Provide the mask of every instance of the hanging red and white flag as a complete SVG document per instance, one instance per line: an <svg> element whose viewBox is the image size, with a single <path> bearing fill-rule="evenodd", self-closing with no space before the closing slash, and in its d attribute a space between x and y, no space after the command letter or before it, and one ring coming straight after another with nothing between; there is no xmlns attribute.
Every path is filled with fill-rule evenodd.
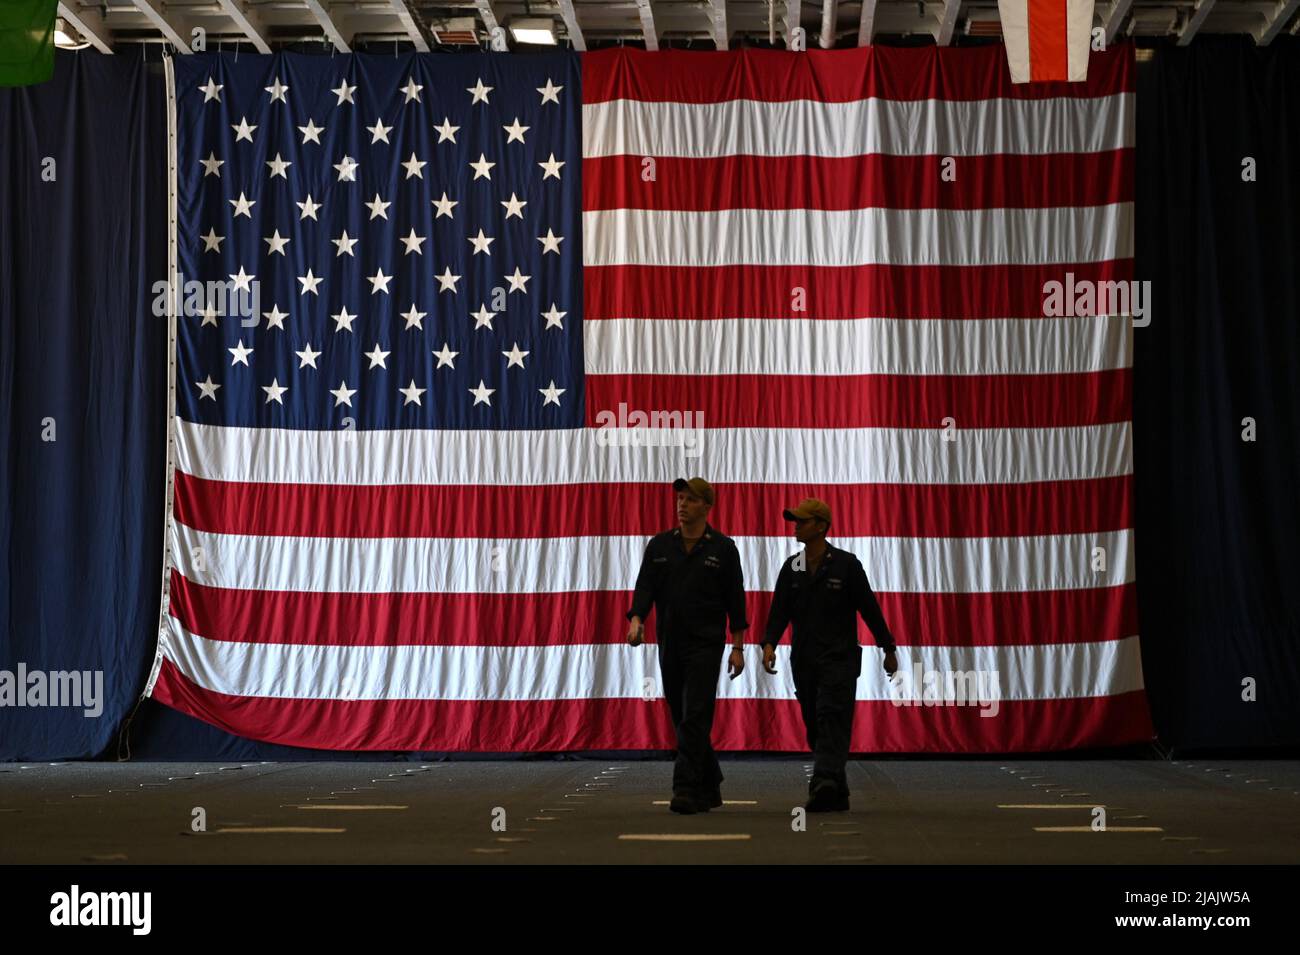
<svg viewBox="0 0 1300 955"><path fill-rule="evenodd" d="M1086 80L1095 0L998 0L1003 35L1013 83L1056 81L1080 82Z"/></svg>

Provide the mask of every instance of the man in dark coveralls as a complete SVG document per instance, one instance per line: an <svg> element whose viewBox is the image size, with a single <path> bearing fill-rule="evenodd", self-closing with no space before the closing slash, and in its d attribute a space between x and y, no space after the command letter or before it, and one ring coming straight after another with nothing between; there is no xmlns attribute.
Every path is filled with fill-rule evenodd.
<svg viewBox="0 0 1300 955"><path fill-rule="evenodd" d="M728 666L732 680L743 672L743 631L748 628L744 598L743 575L736 543L709 525L706 519L715 499L713 488L702 477L674 481L678 527L652 537L646 548L636 582L629 618L628 642L635 647L643 643L644 621L653 607L657 612L657 643L663 690L678 740L670 810L688 815L722 806L720 784L723 777L710 740L721 655L729 622L733 645Z"/></svg>
<svg viewBox="0 0 1300 955"><path fill-rule="evenodd" d="M779 573L763 643L763 662L766 673L775 674L775 648L789 624L793 623L791 667L809 746L815 755L807 811L836 811L850 808L845 768L849 750L862 648L857 641L857 615L865 620L877 645L885 650L883 668L891 678L897 669L896 647L862 565L854 554L829 545L825 538L831 522L831 511L823 501L810 498L783 512L786 519L795 523L796 537L805 549L786 560Z"/></svg>

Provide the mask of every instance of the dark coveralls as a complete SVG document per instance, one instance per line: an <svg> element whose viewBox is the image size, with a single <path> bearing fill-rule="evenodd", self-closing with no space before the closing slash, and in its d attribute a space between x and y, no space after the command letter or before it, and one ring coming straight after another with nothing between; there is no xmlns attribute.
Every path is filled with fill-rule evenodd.
<svg viewBox="0 0 1300 955"><path fill-rule="evenodd" d="M673 776L673 794L705 799L718 792L723 776L710 741L714 709L728 620L732 631L747 629L743 575L735 542L706 524L703 536L687 554L678 528L657 535L648 542L640 568L628 620L635 616L646 619L652 607L657 611L656 629L662 684L676 733L677 753Z"/></svg>
<svg viewBox="0 0 1300 955"><path fill-rule="evenodd" d="M824 780L831 780L845 798L849 795L845 771L856 698L856 681L861 669L862 649L858 642L856 617L860 614L869 627L877 645L888 651L896 648L862 565L854 554L828 544L820 565L811 580L807 569L795 570L796 561L807 560L802 553L787 559L778 576L763 644L777 645L789 624L793 623L791 669L814 763L810 790Z"/></svg>

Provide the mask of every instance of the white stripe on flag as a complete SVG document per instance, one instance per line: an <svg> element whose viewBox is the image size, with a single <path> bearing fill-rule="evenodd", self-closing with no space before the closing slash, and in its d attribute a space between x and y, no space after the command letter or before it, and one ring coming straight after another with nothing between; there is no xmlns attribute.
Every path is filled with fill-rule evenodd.
<svg viewBox="0 0 1300 955"><path fill-rule="evenodd" d="M1131 367L1131 318L1101 316L1082 318L977 319L965 320L864 318L848 320L786 319L588 319L584 324L586 371L591 374L727 375L731 374L798 375L975 375L1083 373Z"/></svg>
<svg viewBox="0 0 1300 955"><path fill-rule="evenodd" d="M874 98L833 104L804 100L780 102L737 100L706 104L617 100L583 105L584 158L620 155L708 158L734 155L835 157L867 154L969 156L1011 153L1036 155L1097 152L1134 146L1134 93L1121 93L1092 98L933 100L900 101Z"/></svg>
<svg viewBox="0 0 1300 955"><path fill-rule="evenodd" d="M401 462L400 483L438 485L539 485L622 482L670 482L681 476L684 465L718 483L854 484L859 483L982 484L1092 479L1132 473L1130 422L1077 427L962 429L958 420L955 440L945 441L941 429L703 429L699 456L688 456L682 447L618 447L599 444L623 433L589 428L568 430L481 431L309 431L209 426L177 419L177 467L189 475L215 480L288 483L386 485L394 482L394 462Z"/></svg>
<svg viewBox="0 0 1300 955"><path fill-rule="evenodd" d="M648 535L538 538L353 538L242 535L205 532L177 523L173 532L177 567L189 580L207 586L238 589L307 592L553 593L579 591L629 591L633 589ZM874 589L886 592L1016 592L1117 586L1133 580L1132 530L1123 530L1079 534L964 538L914 537L835 538L835 544L856 554L867 569ZM798 549L790 537L736 536L747 591L773 589L781 564ZM1094 548L1104 549L1106 570L1092 570Z"/></svg>
<svg viewBox="0 0 1300 955"><path fill-rule="evenodd" d="M660 695L656 650L650 645L634 648L623 643L556 646L429 646L349 647L295 644L249 644L210 640L190 633L174 618L169 618L171 631L164 636L168 656L190 680L210 690L234 696L332 700L415 699L464 700L535 700L644 697L647 685L654 696ZM899 666L923 692L925 671L991 674L985 684L959 683L987 699L1016 700L1096 697L1142 689L1142 671L1137 637L1122 640L1028 646L960 647L919 646L899 648ZM789 643L777 647L777 676L761 673L752 649L743 675L733 681L722 674L723 648L719 646L718 697L725 699L794 699L789 663ZM872 647L867 648L857 686L858 700L887 700L892 697ZM941 676L937 685L941 695L945 684Z"/></svg>
<svg viewBox="0 0 1300 955"><path fill-rule="evenodd" d="M712 211L617 209L583 212L583 254L585 266L638 265L699 267L732 265L833 267L875 265L996 267L1000 265L1077 264L1133 257L1133 203L1121 202L1095 206L963 210L935 209L766 210L762 209L731 209Z"/></svg>

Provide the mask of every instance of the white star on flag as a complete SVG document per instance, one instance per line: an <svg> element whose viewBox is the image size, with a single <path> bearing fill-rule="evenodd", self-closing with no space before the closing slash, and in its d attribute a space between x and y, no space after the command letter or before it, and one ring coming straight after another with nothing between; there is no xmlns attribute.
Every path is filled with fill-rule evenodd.
<svg viewBox="0 0 1300 955"><path fill-rule="evenodd" d="M307 126L299 126L298 128L303 137L302 144L304 145L308 142L314 142L320 145L319 135L326 128L315 126L314 122L310 117Z"/></svg>
<svg viewBox="0 0 1300 955"><path fill-rule="evenodd" d="M445 341L441 351L436 351L432 353L438 360L437 369L445 366L454 369L454 358L458 356L460 352L455 352L450 350L448 345Z"/></svg>
<svg viewBox="0 0 1300 955"><path fill-rule="evenodd" d="M256 204L256 200L250 200L246 198L245 194L241 191L239 198L227 201L234 207L233 217L237 217L243 215L251 219L251 207Z"/></svg>
<svg viewBox="0 0 1300 955"><path fill-rule="evenodd" d="M345 330L352 332L351 324L358 316L350 313L344 306L339 313L331 314L330 318L336 322L335 332Z"/></svg>
<svg viewBox="0 0 1300 955"><path fill-rule="evenodd" d="M557 180L561 179L560 170L566 163L555 159L553 151L547 161L538 164L544 171L543 181L553 176Z"/></svg>
<svg viewBox="0 0 1300 955"><path fill-rule="evenodd" d="M564 87L554 85L552 80L548 77L546 86L536 90L541 94L541 104L544 105L549 102L559 104L558 94Z"/></svg>
<svg viewBox="0 0 1300 955"><path fill-rule="evenodd" d="M335 398L335 406L344 405L351 407L351 398L357 391L357 389L348 389L345 380L341 380L340 385L337 389L330 390L330 392Z"/></svg>
<svg viewBox="0 0 1300 955"><path fill-rule="evenodd" d="M297 280L303 285L300 294L319 294L317 287L323 280L323 277L315 277L310 267L305 276L299 276Z"/></svg>
<svg viewBox="0 0 1300 955"><path fill-rule="evenodd" d="M266 161L266 164L270 169L269 179L278 176L287 180L286 170L293 164L283 160L281 155L278 151L274 160Z"/></svg>
<svg viewBox="0 0 1300 955"><path fill-rule="evenodd" d="M446 267L443 275L435 275L435 279L440 283L439 293L449 290L456 294L456 283L462 277L459 275L452 275L450 267Z"/></svg>
<svg viewBox="0 0 1300 955"><path fill-rule="evenodd" d="M398 390L406 397L403 403L404 406L413 402L417 405L421 405L420 396L428 389L417 388L412 378L407 388Z"/></svg>
<svg viewBox="0 0 1300 955"><path fill-rule="evenodd" d="M512 125L502 127L508 135L507 144L514 142L525 143L524 133L532 127L521 126L518 117L515 117Z"/></svg>
<svg viewBox="0 0 1300 955"><path fill-rule="evenodd" d="M400 313L406 324L404 330L408 330L413 327L423 331L422 320L428 313L418 311L413 302L410 308L406 313Z"/></svg>
<svg viewBox="0 0 1300 955"><path fill-rule="evenodd" d="M278 100L287 104L287 98L285 95L290 87L282 84L277 76L273 81L273 85L264 88L266 92L271 93L270 102L273 103Z"/></svg>
<svg viewBox="0 0 1300 955"><path fill-rule="evenodd" d="M457 143L455 135L461 127L450 125L450 119L445 117L442 125L433 127L435 131L439 134L439 143L449 141L453 143Z"/></svg>
<svg viewBox="0 0 1300 955"><path fill-rule="evenodd" d="M537 241L541 242L543 246L542 254L553 252L558 255L560 251L559 247L559 243L563 241L563 237L554 236L553 230L549 229L545 237L538 237Z"/></svg>
<svg viewBox="0 0 1300 955"><path fill-rule="evenodd" d="M316 212L320 209L322 204L314 202L311 195L309 193L305 200L296 203L301 210L300 221L309 218L317 221Z"/></svg>
<svg viewBox="0 0 1300 955"><path fill-rule="evenodd" d="M321 355L322 351L313 351L309 341L303 350L294 353L300 358L300 369L310 366L316 369L315 359Z"/></svg>
<svg viewBox="0 0 1300 955"><path fill-rule="evenodd" d="M204 398L210 398L215 401L216 399L216 389L222 386L218 383L214 383L209 374L203 382L195 382L196 386L200 389L200 401Z"/></svg>
<svg viewBox="0 0 1300 955"><path fill-rule="evenodd" d="M511 275L504 276L505 280L511 284L510 292L516 291L526 292L526 283L532 277L529 275L523 275L517 266L515 272Z"/></svg>
<svg viewBox="0 0 1300 955"><path fill-rule="evenodd" d="M354 85L350 87L344 77L341 81L340 86L331 90L338 98L337 105L341 105L345 102L354 103L352 96L353 92L358 88Z"/></svg>
<svg viewBox="0 0 1300 955"><path fill-rule="evenodd" d="M262 386L267 395L266 403L277 402L283 406L282 395L288 390L287 386L278 386L278 378L273 378L272 384L268 386Z"/></svg>
<svg viewBox="0 0 1300 955"><path fill-rule="evenodd" d="M544 397L543 406L553 403L557 406L560 406L559 396L564 393L567 389L560 389L556 388L553 378L546 389L539 389L539 391Z"/></svg>
<svg viewBox="0 0 1300 955"><path fill-rule="evenodd" d="M441 199L431 200L438 210L434 218L445 216L450 218L454 218L454 207L459 204L457 200L450 200L444 190Z"/></svg>
<svg viewBox="0 0 1300 955"><path fill-rule="evenodd" d="M340 237L330 241L337 246L336 257L345 254L354 256L353 248L359 240L356 238L350 238L345 228Z"/></svg>
<svg viewBox="0 0 1300 955"><path fill-rule="evenodd" d="M291 239L287 237L281 237L277 227L272 236L264 238L264 241L268 243L269 248L266 255L277 254L284 255L284 247Z"/></svg>
<svg viewBox="0 0 1300 955"><path fill-rule="evenodd" d="M545 329L553 327L563 330L562 319L567 315L567 311L558 311L554 301L548 312L543 312L542 317L546 319Z"/></svg>
<svg viewBox="0 0 1300 955"><path fill-rule="evenodd" d="M527 351L520 351L517 341L512 346L511 352L501 352L508 360L507 369L516 365L521 369L525 368L523 359L531 352Z"/></svg>
<svg viewBox="0 0 1300 955"><path fill-rule="evenodd" d="M288 313L282 312L278 309L278 305L274 305L271 311L263 313L263 317L267 319L267 329L279 328L283 331L283 325L284 319L288 317Z"/></svg>

